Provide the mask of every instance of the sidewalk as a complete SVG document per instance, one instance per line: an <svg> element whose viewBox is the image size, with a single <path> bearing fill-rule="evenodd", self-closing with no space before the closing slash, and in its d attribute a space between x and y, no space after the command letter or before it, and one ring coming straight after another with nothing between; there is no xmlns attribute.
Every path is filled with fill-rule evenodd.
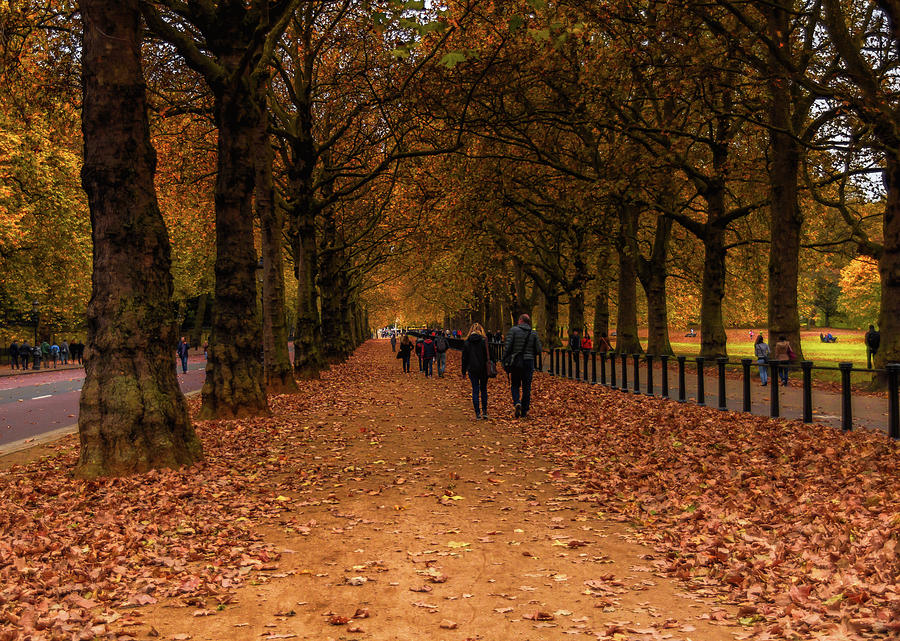
<svg viewBox="0 0 900 641"><path fill-rule="evenodd" d="M719 641L735 637L821 639L853 620L842 639L889 638L900 628L887 605L899 599L891 520L900 502L895 445L876 433L851 434L668 402L538 375L530 419L513 421L504 375L490 381L490 421L474 421L468 380L459 378L459 353L450 352L446 378L425 380L419 373L403 374L386 341L368 341L352 358L315 381L302 382L299 395L272 397L271 418L199 423L207 460L193 469L83 485L60 472L74 462L73 438L58 444L62 458L0 474L0 496L17 521L18 550L40 549L49 532L66 557L28 553L10 566L22 600L35 596L32 621L44 602L39 584L52 566L63 586L94 570L89 600L82 593L66 596L63 622L95 625L95 636L191 640L333 639L466 641L557 640L572 638ZM17 608L14 620L27 622L28 608ZM84 553L83 540L100 541Z"/></svg>

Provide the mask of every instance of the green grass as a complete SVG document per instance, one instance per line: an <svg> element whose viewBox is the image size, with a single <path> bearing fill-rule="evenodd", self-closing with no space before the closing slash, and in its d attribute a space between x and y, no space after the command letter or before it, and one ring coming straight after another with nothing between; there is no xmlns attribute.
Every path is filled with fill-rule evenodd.
<svg viewBox="0 0 900 641"><path fill-rule="evenodd" d="M816 341L803 341L802 345L804 358L813 362L817 365L835 366L840 362L852 362L854 367L865 368L866 362L866 350L865 345L852 343L839 343L827 344ZM748 341L738 342L728 341L728 355L735 360L743 358L755 358L754 347L753 343ZM699 347L698 343L676 342L671 342L672 348L676 354L692 357L697 355Z"/></svg>

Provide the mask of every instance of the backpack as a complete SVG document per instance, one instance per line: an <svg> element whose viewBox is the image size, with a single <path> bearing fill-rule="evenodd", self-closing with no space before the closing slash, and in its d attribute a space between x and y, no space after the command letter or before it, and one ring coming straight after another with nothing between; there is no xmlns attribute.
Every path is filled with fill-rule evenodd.
<svg viewBox="0 0 900 641"><path fill-rule="evenodd" d="M438 336L434 341L435 351L438 353L442 353L446 352L448 348L448 344L446 339L442 336Z"/></svg>

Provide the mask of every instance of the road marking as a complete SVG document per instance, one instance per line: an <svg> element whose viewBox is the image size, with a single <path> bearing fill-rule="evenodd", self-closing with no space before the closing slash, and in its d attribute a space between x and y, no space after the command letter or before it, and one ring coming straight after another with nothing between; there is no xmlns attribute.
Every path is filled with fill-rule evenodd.
<svg viewBox="0 0 900 641"><path fill-rule="evenodd" d="M48 395L34 397L33 396L31 400L39 400L51 397L53 395L48 394Z"/></svg>

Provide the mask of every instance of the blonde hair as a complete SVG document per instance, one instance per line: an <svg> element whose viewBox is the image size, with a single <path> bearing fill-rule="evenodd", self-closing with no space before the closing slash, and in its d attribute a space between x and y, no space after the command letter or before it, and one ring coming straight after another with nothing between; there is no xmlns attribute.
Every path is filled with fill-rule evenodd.
<svg viewBox="0 0 900 641"><path fill-rule="evenodd" d="M484 337L485 335L485 331L483 327L478 323L474 323L471 327L466 337L466 340L474 334L478 334Z"/></svg>

